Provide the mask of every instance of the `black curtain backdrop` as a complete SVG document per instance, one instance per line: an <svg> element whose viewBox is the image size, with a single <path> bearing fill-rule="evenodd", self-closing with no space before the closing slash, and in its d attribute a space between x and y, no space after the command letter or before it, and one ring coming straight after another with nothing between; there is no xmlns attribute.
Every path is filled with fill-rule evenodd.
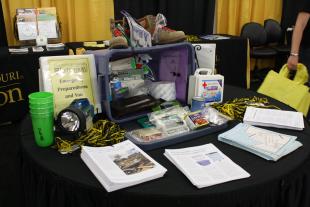
<svg viewBox="0 0 310 207"><path fill-rule="evenodd" d="M298 9L298 4L299 0L283 0L282 14L281 23L282 28L287 29L285 28L291 27L294 25L297 17Z"/></svg>
<svg viewBox="0 0 310 207"><path fill-rule="evenodd" d="M5 27L3 13L1 1L0 2L0 47L7 46L7 41Z"/></svg>
<svg viewBox="0 0 310 207"><path fill-rule="evenodd" d="M129 13L135 18L140 18L148 14L156 15L158 13L162 13L167 19L167 23L169 28L176 30L181 30L188 34L193 34L197 35L202 34L212 34L213 32L214 17L215 5L215 0L151 0L114 0L115 19L120 19L123 17L120 13L121 10L125 10Z"/></svg>

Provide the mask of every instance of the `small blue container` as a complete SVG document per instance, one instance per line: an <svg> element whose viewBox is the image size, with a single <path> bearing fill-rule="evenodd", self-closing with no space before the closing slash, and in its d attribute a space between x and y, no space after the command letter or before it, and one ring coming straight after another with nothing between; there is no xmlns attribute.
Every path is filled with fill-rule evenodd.
<svg viewBox="0 0 310 207"><path fill-rule="evenodd" d="M201 96L194 96L192 99L191 110L192 112L196 111L201 110L205 107L205 98Z"/></svg>
<svg viewBox="0 0 310 207"><path fill-rule="evenodd" d="M118 90L121 88L122 88L121 81L120 82L118 78L114 78L111 82L113 90L117 91Z"/></svg>

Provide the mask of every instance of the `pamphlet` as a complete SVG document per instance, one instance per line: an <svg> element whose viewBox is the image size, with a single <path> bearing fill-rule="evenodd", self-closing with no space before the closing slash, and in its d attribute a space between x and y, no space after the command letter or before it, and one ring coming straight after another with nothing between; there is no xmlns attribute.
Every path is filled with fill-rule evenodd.
<svg viewBox="0 0 310 207"><path fill-rule="evenodd" d="M301 112L289 111L280 110L274 109L270 109L251 107L247 107L246 110L243 120L243 122L248 124L260 126L274 127L279 128L283 128L297 130L303 130L304 128L304 124L303 115Z"/></svg>
<svg viewBox="0 0 310 207"><path fill-rule="evenodd" d="M56 8L54 7L49 7L45 8L37 8L37 19L39 35L42 35L47 37L48 38L58 38L57 25L57 19Z"/></svg>
<svg viewBox="0 0 310 207"><path fill-rule="evenodd" d="M40 66L42 74L42 78L43 90L51 92L54 94L54 102L55 106L54 110L55 116L63 109L68 106L75 99L84 98L88 98L90 104L94 106L95 112L101 112L101 109L99 95L97 84L96 71L94 57L93 55L76 55L72 56L58 56L40 57Z"/></svg>
<svg viewBox="0 0 310 207"><path fill-rule="evenodd" d="M210 186L234 180L250 177L250 174L243 169L235 163L212 144L207 144L199 146L179 149L166 149L164 154L196 187L201 188Z"/></svg>
<svg viewBox="0 0 310 207"><path fill-rule="evenodd" d="M279 133L264 129L256 127L246 124L241 123L236 126L230 130L218 135L218 140L239 148L243 149L259 156L267 160L277 161L282 157L292 152L303 145L300 142L296 141L297 137L285 134Z"/></svg>
<svg viewBox="0 0 310 207"><path fill-rule="evenodd" d="M214 35L208 35L200 36L201 39L210 40L222 40L229 39L231 38L227 36L212 34Z"/></svg>
<svg viewBox="0 0 310 207"><path fill-rule="evenodd" d="M32 51L35 52L43 52L44 50L44 48L40 46L32 46Z"/></svg>
<svg viewBox="0 0 310 207"><path fill-rule="evenodd" d="M37 34L38 35L37 31L36 16L36 10L34 9L29 9L31 8L27 9L17 9L16 11L17 15L16 16L16 20L18 36L19 40L29 40L36 39Z"/></svg>
<svg viewBox="0 0 310 207"><path fill-rule="evenodd" d="M81 158L92 172L107 191L110 192L127 187L135 185L155 179L159 178L163 176L167 170L148 155L129 140L119 143L112 146L100 147L91 147L83 146L81 152Z"/></svg>
<svg viewBox="0 0 310 207"><path fill-rule="evenodd" d="M9 48L9 52L13 54L24 54L29 52L29 49L27 48Z"/></svg>
<svg viewBox="0 0 310 207"><path fill-rule="evenodd" d="M63 50L64 50L65 45L62 43L56 43L54 44L47 44L46 47L47 51Z"/></svg>

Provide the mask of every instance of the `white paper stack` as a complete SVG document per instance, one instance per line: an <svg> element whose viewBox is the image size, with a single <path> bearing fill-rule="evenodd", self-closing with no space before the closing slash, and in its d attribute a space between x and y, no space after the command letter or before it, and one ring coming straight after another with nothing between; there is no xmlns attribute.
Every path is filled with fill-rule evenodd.
<svg viewBox="0 0 310 207"><path fill-rule="evenodd" d="M65 45L62 43L57 43L53 44L47 44L46 47L47 51L62 50L64 49Z"/></svg>
<svg viewBox="0 0 310 207"><path fill-rule="evenodd" d="M102 147L91 147L83 146L81 153L81 158L103 186L109 192L113 191L138 184L155 179L159 178L163 176L167 170L149 156L139 148L130 141L127 140L120 143L116 144L112 146Z"/></svg>
<svg viewBox="0 0 310 207"><path fill-rule="evenodd" d="M304 128L304 124L303 115L301 112L287 111L282 110L270 109L251 107L247 107L246 110L243 120L244 123L252 125L263 126L271 127L282 128L297 130L303 130Z"/></svg>
<svg viewBox="0 0 310 207"><path fill-rule="evenodd" d="M178 149L166 149L164 154L196 187L201 188L210 186L238 179L246 178L250 176L246 171L236 164L212 144L206 144L200 146Z"/></svg>
<svg viewBox="0 0 310 207"><path fill-rule="evenodd" d="M277 161L277 160L290 153L303 145L298 141L296 141L296 136L287 135L256 127L246 124L241 123L236 126L230 130L218 135L218 140L239 148L243 149L259 156L267 160Z"/></svg>
<svg viewBox="0 0 310 207"><path fill-rule="evenodd" d="M157 82L152 82L150 85L150 93L154 98L159 99L161 98L162 99L166 101L172 101L176 99L176 91L175 82L167 81L161 81Z"/></svg>
<svg viewBox="0 0 310 207"><path fill-rule="evenodd" d="M21 54L28 53L29 52L28 48L9 48L9 52L13 54Z"/></svg>

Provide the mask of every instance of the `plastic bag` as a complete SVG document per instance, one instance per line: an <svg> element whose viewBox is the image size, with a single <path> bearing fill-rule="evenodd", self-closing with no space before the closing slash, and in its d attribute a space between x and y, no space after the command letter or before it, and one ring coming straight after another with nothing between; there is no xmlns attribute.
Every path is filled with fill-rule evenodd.
<svg viewBox="0 0 310 207"><path fill-rule="evenodd" d="M287 65L283 66L279 73L274 72L276 71L270 70L257 92L271 97L284 103L301 112L306 116L308 112L310 104L310 97L309 88L302 84L308 80L308 75L306 67L302 64L298 64L296 74L294 80L290 80L288 77L289 73L288 72Z"/></svg>

